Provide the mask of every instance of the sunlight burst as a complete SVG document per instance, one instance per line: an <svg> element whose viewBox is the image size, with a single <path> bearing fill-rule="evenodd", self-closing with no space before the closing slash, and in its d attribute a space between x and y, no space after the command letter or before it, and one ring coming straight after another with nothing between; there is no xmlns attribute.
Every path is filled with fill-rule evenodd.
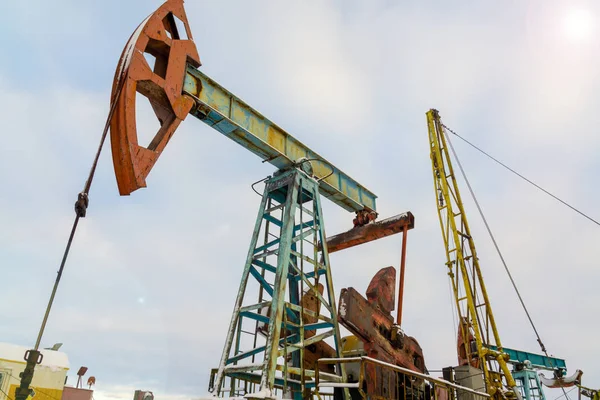
<svg viewBox="0 0 600 400"><path fill-rule="evenodd" d="M563 21L563 27L565 32L569 38L580 41L590 37L594 29L594 19L592 14L587 9L572 9L567 12Z"/></svg>

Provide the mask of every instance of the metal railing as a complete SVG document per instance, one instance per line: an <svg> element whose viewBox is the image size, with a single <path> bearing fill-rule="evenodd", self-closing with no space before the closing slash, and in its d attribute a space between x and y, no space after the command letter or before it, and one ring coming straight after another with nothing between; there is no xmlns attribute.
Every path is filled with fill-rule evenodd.
<svg viewBox="0 0 600 400"><path fill-rule="evenodd" d="M312 398L322 400L334 400L334 391L345 389L350 390L351 400L363 399L374 400L488 400L491 395L452 382L364 356L358 357L328 358L319 359L317 363L317 370L324 370L326 364L347 364L347 370L355 371L346 382L342 382L339 376L322 372L311 374L313 378ZM228 377L225 381L218 397L235 397L253 393L258 389L258 380ZM210 386L214 385L214 376L217 370L212 370ZM282 390L276 389L274 394L279 396L283 395Z"/></svg>
<svg viewBox="0 0 600 400"><path fill-rule="evenodd" d="M347 388L351 390L352 399L403 400L486 400L491 396L484 392L480 392L442 379L391 364L365 356L360 357L328 358L318 360L318 364L355 364L355 369L358 367L358 377L354 376L352 382L334 382L322 379L319 373L315 378L316 385L314 394L316 398L321 399L331 394L320 393L322 389L339 388Z"/></svg>

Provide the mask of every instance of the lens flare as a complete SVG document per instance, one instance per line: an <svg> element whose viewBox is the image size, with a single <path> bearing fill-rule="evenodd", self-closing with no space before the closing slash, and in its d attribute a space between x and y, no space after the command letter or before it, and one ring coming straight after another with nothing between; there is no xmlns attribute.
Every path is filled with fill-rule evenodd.
<svg viewBox="0 0 600 400"><path fill-rule="evenodd" d="M591 12L585 9L572 9L566 13L563 22L563 27L567 36L573 40L579 41L587 39L591 37L594 30L594 18Z"/></svg>

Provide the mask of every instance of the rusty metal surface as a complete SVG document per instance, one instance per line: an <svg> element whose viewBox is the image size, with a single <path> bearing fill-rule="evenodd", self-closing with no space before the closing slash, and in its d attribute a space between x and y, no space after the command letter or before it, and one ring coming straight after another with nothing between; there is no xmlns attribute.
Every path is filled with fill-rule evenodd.
<svg viewBox="0 0 600 400"><path fill-rule="evenodd" d="M422 349L414 337L405 336L401 339L392 342L392 333L395 329L391 316L383 313L361 295L353 288L342 289L340 297L340 323L364 341L367 356L379 359L386 362L423 373L425 370Z"/></svg>
<svg viewBox="0 0 600 400"><path fill-rule="evenodd" d="M317 367L319 371L328 373L335 374L335 370L334 365L318 365L317 362L319 359L336 357L336 353L335 349L323 341L321 341L308 345L304 350L304 368L308 370Z"/></svg>
<svg viewBox="0 0 600 400"><path fill-rule="evenodd" d="M393 309L394 299L395 278L396 272L393 267L388 267L379 271L372 280L367 290L368 299L366 299L352 287L342 290L340 297L339 316L341 323L354 334L365 342L365 350L369 356L422 373L425 369L422 350L416 339L402 334L394 323L391 313Z"/></svg>
<svg viewBox="0 0 600 400"><path fill-rule="evenodd" d="M396 268L389 266L391 267L384 268L378 271L371 281L366 291L368 301L384 314L388 315L392 318L391 313L394 309L395 304L395 286Z"/></svg>
<svg viewBox="0 0 600 400"><path fill-rule="evenodd" d="M317 364L317 360L321 358L328 358L335 357L337 353L334 348L323 341L322 341L309 345L304 350L304 369L313 369ZM304 309L319 314L321 307L321 303L319 299L315 294L315 290L313 288L302 295L301 302ZM305 325L317 323L319 320L317 316L305 314L303 316L303 324ZM320 366L322 372L335 373L334 366L332 365L322 365ZM310 338L316 335L316 330L304 330L304 339ZM321 296L324 294L324 287L320 282L316 288Z"/></svg>
<svg viewBox="0 0 600 400"><path fill-rule="evenodd" d="M394 321L391 312L394 308L395 301L394 297L396 278L396 270L392 266L379 270L368 286L366 299L353 288L342 289L340 297L339 314L340 323L363 341L366 355L384 362L409 369L416 372L425 373L426 369L422 350L415 338L406 335ZM369 365L365 367L363 382L359 383L370 397L395 398L394 396L406 390L412 391L419 383L406 381L405 376L374 365Z"/></svg>
<svg viewBox="0 0 600 400"><path fill-rule="evenodd" d="M313 369L317 364L317 360L321 358L328 358L335 357L337 353L333 347L323 341L319 341L304 348L304 369ZM314 290L309 290L301 297L301 303L305 311L320 313L321 303L318 297L314 294ZM305 325L317 323L319 321L318 316L305 313L303 317L303 324ZM319 366L322 372L335 373L334 365L324 364ZM257 331L265 336L268 335L268 324L263 324L257 325ZM304 330L304 340L308 339L316 335L316 330ZM270 319L270 309L266 307L259 312ZM322 297L324 291L324 287L320 282L316 288ZM288 336L292 335L292 331L286 330L284 336Z"/></svg>
<svg viewBox="0 0 600 400"><path fill-rule="evenodd" d="M414 228L414 217L411 212L407 212L376 222L372 222L366 225L357 227L345 232L327 238L327 247L330 254L334 252L342 250L366 243L402 232L405 226L409 230Z"/></svg>
<svg viewBox="0 0 600 400"><path fill-rule="evenodd" d="M320 282L315 288L307 290L302 296L301 301L302 307L306 310L319 314L321 307L321 303L318 296L316 294L317 289L319 293L322 296L324 292L324 287ZM303 325L313 324L318 322L318 317L305 313L303 316ZM315 335L316 331L312 330L308 330L304 332L304 338L306 339L311 337Z"/></svg>
<svg viewBox="0 0 600 400"><path fill-rule="evenodd" d="M401 255L400 270L398 288L398 299L397 316L396 320L398 325L402 325L403 296L404 292L404 281L406 265L406 257L407 237L408 227L404 225L403 230L402 246Z"/></svg>
<svg viewBox="0 0 600 400"><path fill-rule="evenodd" d="M200 61L183 6L183 0L168 0L140 24L129 40L123 51L115 75L111 99L117 103L111 125L111 142L114 167L120 194L127 195L139 188L146 186L145 179L179 124L187 115L195 104L192 98L181 93L188 63L199 68ZM161 126L148 147L141 146L138 140L136 121L136 97L139 93L149 100ZM185 32L179 32L175 21L177 17L185 28ZM155 59L153 69L146 60L146 56ZM187 35L187 39L181 39Z"/></svg>
<svg viewBox="0 0 600 400"><path fill-rule="evenodd" d="M360 210L356 212L356 216L353 220L354 227L358 227L363 226L371 222L375 221L378 216L379 215L375 212L370 210Z"/></svg>

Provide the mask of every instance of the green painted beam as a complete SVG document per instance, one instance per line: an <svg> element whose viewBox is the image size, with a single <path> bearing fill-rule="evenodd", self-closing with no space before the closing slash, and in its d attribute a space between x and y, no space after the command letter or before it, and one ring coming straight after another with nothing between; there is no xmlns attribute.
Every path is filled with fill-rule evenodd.
<svg viewBox="0 0 600 400"><path fill-rule="evenodd" d="M315 152L220 85L197 69L188 65L183 92L197 99L198 107L192 110L191 114L268 162L280 169L288 167L295 161L303 157L316 160L312 161L315 176L319 178L327 177L320 182L320 193L348 211L357 211L365 209L376 211L376 196L370 191Z"/></svg>

